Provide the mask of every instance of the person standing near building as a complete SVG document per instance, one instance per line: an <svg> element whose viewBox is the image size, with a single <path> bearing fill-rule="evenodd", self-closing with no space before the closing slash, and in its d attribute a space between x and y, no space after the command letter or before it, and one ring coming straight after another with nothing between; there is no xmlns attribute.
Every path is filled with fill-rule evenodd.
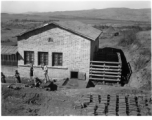
<svg viewBox="0 0 152 120"><path fill-rule="evenodd" d="M45 82L44 80L45 84L48 80L48 68L47 67L43 62L42 66L41 66L44 72Z"/></svg>
<svg viewBox="0 0 152 120"><path fill-rule="evenodd" d="M32 81L33 77L33 73L34 69L33 68L33 64L31 64L30 69L30 81Z"/></svg>
<svg viewBox="0 0 152 120"><path fill-rule="evenodd" d="M6 78L4 74L3 73L2 71L1 73L1 81L2 83L6 83L6 79L4 78Z"/></svg>
<svg viewBox="0 0 152 120"><path fill-rule="evenodd" d="M15 73L16 83L21 83L20 75L16 69Z"/></svg>

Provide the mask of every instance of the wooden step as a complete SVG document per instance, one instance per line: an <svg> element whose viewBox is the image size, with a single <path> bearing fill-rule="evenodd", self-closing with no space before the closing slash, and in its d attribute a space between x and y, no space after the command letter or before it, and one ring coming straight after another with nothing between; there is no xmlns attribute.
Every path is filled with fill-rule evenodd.
<svg viewBox="0 0 152 120"><path fill-rule="evenodd" d="M121 71L121 69L111 69L99 68L90 68L90 70L95 70L108 71Z"/></svg>
<svg viewBox="0 0 152 120"><path fill-rule="evenodd" d="M107 64L105 63L110 64L122 64L119 62L113 62L101 61L90 61L90 63L103 63Z"/></svg>
<svg viewBox="0 0 152 120"><path fill-rule="evenodd" d="M90 74L90 76L97 76L101 77L99 76L104 77L112 77L117 78L121 78L121 76L108 75L102 75L94 74Z"/></svg>
<svg viewBox="0 0 152 120"><path fill-rule="evenodd" d="M115 81L119 82L121 80L119 79L112 79L100 78L89 78L89 80L95 80L108 81Z"/></svg>
<svg viewBox="0 0 152 120"><path fill-rule="evenodd" d="M108 74L112 74L121 75L121 72L111 72L99 71L90 71L90 73L95 73Z"/></svg>
<svg viewBox="0 0 152 120"><path fill-rule="evenodd" d="M111 68L121 68L121 66L120 65L116 66L112 66L104 65L92 65L91 63L90 67L98 67Z"/></svg>

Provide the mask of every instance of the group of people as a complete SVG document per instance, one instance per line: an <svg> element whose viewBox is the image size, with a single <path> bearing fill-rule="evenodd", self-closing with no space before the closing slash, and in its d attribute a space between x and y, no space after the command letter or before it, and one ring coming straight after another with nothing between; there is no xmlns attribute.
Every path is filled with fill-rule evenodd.
<svg viewBox="0 0 152 120"><path fill-rule="evenodd" d="M16 69L15 74L16 75L14 75L16 79L16 83L21 83L21 81L20 76L18 71ZM1 74L1 83L6 83L6 78L4 74L3 73L2 71Z"/></svg>
<svg viewBox="0 0 152 120"><path fill-rule="evenodd" d="M44 72L44 76L45 78L44 83L46 83L49 79L48 73L48 69L46 65L44 64L42 64L41 67ZM33 64L31 64L30 69L30 79L32 82L33 78L33 70L34 72Z"/></svg>
<svg viewBox="0 0 152 120"><path fill-rule="evenodd" d="M41 65L42 71L43 69L45 79L44 82L46 84L42 84L42 82L38 77L34 77L33 79L34 73L33 75L34 71L33 64L31 64L30 69L30 75L29 73L30 77L29 83L31 81L34 81L34 85L32 82L32 87L35 86L33 87L38 87L43 88L49 91L56 91L57 89L57 85L53 83L57 82L55 80L51 81L49 81L48 70L47 66L43 64ZM14 78L15 76L16 83L21 83L20 75L18 71L16 69L15 73ZM4 74L1 72L1 81L2 83L6 83L6 79L4 78L6 78Z"/></svg>
<svg viewBox="0 0 152 120"><path fill-rule="evenodd" d="M41 67L44 72L44 76L45 78L44 83L46 83L49 79L48 73L48 69L46 65L44 64L42 64ZM15 72L14 78L15 76L16 82L17 83L21 83L20 75L17 69ZM30 80L28 81L32 81L33 79L33 70L34 72L33 64L31 64L30 69ZM4 74L3 73L2 71L1 73L1 81L2 83L6 83L6 79L4 78L6 78ZM35 79L34 77L34 82L36 86L40 83L38 80L37 76Z"/></svg>

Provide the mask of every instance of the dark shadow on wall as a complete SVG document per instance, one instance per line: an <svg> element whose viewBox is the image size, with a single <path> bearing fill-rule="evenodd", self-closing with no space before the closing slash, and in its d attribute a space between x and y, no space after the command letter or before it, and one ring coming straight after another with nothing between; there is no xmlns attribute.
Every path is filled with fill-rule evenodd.
<svg viewBox="0 0 152 120"><path fill-rule="evenodd" d="M24 60L24 58L17 52L16 56L17 54L17 60Z"/></svg>

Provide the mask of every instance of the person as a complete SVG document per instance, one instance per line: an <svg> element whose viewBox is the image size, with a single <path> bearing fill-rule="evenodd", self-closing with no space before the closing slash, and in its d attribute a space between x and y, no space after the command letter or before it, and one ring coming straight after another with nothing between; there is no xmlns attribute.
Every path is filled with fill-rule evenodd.
<svg viewBox="0 0 152 120"><path fill-rule="evenodd" d="M56 85L54 80L52 81L46 81L48 82L44 84L43 87L44 89L45 87L47 91L56 91L57 89L57 85Z"/></svg>
<svg viewBox="0 0 152 120"><path fill-rule="evenodd" d="M2 71L1 73L1 81L2 83L6 83L6 79L4 78L6 78L4 74L3 73Z"/></svg>
<svg viewBox="0 0 152 120"><path fill-rule="evenodd" d="M44 80L45 84L48 80L48 68L47 67L43 62L42 67L42 68L44 72L45 82Z"/></svg>
<svg viewBox="0 0 152 120"><path fill-rule="evenodd" d="M33 68L33 64L31 64L30 69L30 81L32 81L33 77L33 73L34 69Z"/></svg>
<svg viewBox="0 0 152 120"><path fill-rule="evenodd" d="M35 87L40 87L41 82L42 84L41 80L36 77L34 80L34 83Z"/></svg>
<svg viewBox="0 0 152 120"><path fill-rule="evenodd" d="M19 83L21 83L20 75L17 69L15 72L15 74L16 82Z"/></svg>

